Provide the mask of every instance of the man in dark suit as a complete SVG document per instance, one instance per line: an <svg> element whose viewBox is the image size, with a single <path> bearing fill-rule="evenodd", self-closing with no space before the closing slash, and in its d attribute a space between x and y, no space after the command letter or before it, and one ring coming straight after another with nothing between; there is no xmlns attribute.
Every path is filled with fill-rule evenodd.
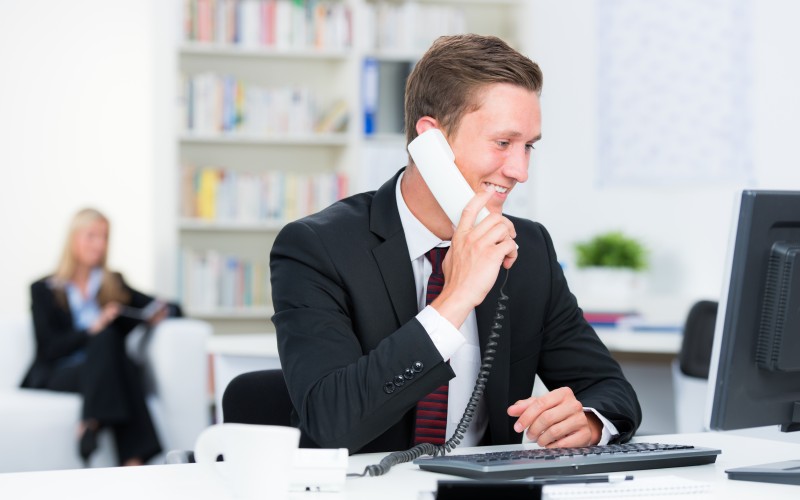
<svg viewBox="0 0 800 500"><path fill-rule="evenodd" d="M469 399L492 326L501 287L508 297L485 391L463 440L464 445L520 443L523 433L545 447L569 447L629 440L640 423L641 413L635 392L585 319L567 285L548 233L539 223L502 214L502 204L517 183L526 181L531 149L541 135L540 93L542 76L537 65L496 38L466 35L438 39L415 67L407 82L405 111L407 141L430 128L440 128L453 150L458 168L476 194L464 209L460 223L454 228L412 162L376 191L349 197L316 214L286 225L277 237L271 252L271 275L280 358L296 414L295 422L310 439L324 447L346 447L353 453L404 449L427 438L418 418L418 403L444 387L447 436L452 433ZM443 261L443 285L435 288L428 276L438 273L436 259L424 256L433 248L448 248ZM536 373L551 391L540 397L531 396ZM479 209L485 206L491 214L473 228Z"/></svg>

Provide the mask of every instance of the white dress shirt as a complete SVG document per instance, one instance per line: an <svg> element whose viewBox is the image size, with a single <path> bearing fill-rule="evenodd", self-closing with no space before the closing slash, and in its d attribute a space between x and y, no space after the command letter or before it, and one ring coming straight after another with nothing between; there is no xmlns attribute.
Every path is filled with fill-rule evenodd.
<svg viewBox="0 0 800 500"><path fill-rule="evenodd" d="M449 247L451 242L441 240L431 232L413 215L403 199L400 186L404 173L400 174L396 186L396 199L401 222L406 238L415 281L419 312L417 318L428 333L432 341L444 360L449 360L456 377L449 381L447 422L446 435L448 440L455 430L473 390L480 367L480 349L475 311L471 311L464 323L458 329L430 306L425 304L427 282L433 268L424 254L435 247ZM488 419L485 401L481 398L472 421L461 442L461 446L477 446L483 436L488 424ZM619 433L614 425L592 408L583 409L595 413L604 425L599 444L605 444Z"/></svg>

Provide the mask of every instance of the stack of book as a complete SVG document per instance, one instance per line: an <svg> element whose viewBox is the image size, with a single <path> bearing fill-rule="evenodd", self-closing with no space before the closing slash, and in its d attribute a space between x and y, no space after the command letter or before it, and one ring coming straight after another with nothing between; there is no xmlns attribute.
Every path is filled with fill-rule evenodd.
<svg viewBox="0 0 800 500"><path fill-rule="evenodd" d="M680 324L672 321L655 321L651 318L644 317L643 315L635 311L624 312L598 311L584 311L584 317L591 326L595 328L612 328L619 331L624 331L644 333L644 332L665 333L681 333L684 327Z"/></svg>
<svg viewBox="0 0 800 500"><path fill-rule="evenodd" d="M377 2L373 3L366 3L365 23L363 23L367 32L364 39L376 50L389 52L422 53L439 36L466 32L466 17L463 9L455 5L431 4L416 2Z"/></svg>
<svg viewBox="0 0 800 500"><path fill-rule="evenodd" d="M190 41L240 45L244 47L305 48L338 49L349 48L352 44L352 15L349 6L342 2L311 0L184 0L184 40Z"/></svg>
<svg viewBox="0 0 800 500"><path fill-rule="evenodd" d="M253 261L232 255L226 255L213 250L183 249L180 254L180 264L181 302L189 311L211 311L221 308L233 308L266 307L271 302L267 264Z"/></svg>
<svg viewBox="0 0 800 500"><path fill-rule="evenodd" d="M634 311L619 312L615 311L584 311L583 314L587 322L594 327L607 328L611 327L614 328L623 325L632 318L636 318L640 315Z"/></svg>
<svg viewBox="0 0 800 500"><path fill-rule="evenodd" d="M181 132L203 135L228 134L233 133L249 137L261 137L279 135L298 135L341 130L346 122L346 107L343 111L338 102L330 106L326 112L321 112L315 94L306 86L290 86L271 88L245 83L232 76L203 72L192 76L180 75L180 83L178 119ZM344 116L329 117L331 113Z"/></svg>
<svg viewBox="0 0 800 500"><path fill-rule="evenodd" d="M184 166L182 170L182 216L187 219L197 219L206 221L246 223L264 223L281 224L317 212L345 196L347 192L347 176L337 173L326 173L307 175L276 170L257 173L237 171L229 168L209 166L205 167Z"/></svg>

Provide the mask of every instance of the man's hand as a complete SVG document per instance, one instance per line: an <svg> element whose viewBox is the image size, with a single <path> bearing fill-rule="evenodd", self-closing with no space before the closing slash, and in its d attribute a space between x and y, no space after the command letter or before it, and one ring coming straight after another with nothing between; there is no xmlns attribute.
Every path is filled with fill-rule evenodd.
<svg viewBox="0 0 800 500"><path fill-rule="evenodd" d="M533 397L517 402L508 408L508 415L515 417L519 417L514 427L517 432L521 432L527 429L526 435L532 441L536 442L541 446L550 448L559 447L580 447L598 444L602 434L602 423L594 413L583 411L583 406L575 397L571 389L567 387L562 387L540 397Z"/></svg>
<svg viewBox="0 0 800 500"><path fill-rule="evenodd" d="M477 225L473 227L479 211L484 207L492 195L493 191L485 191L476 194L464 208L461 219L452 237L451 246L443 263L445 282L442 292L432 305L440 314L458 328L472 309L482 302L496 281L501 265L509 269L517 257L516 245L513 240L516 236L514 227L510 220L497 213L492 213Z"/></svg>

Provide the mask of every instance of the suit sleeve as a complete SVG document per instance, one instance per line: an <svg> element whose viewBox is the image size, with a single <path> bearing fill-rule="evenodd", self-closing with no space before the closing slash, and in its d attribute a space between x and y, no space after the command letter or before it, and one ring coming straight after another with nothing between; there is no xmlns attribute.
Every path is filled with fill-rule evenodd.
<svg viewBox="0 0 800 500"><path fill-rule="evenodd" d="M31 307L38 352L45 359L51 361L67 355L84 346L89 338L89 334L84 330L76 330L65 321L66 315L56 302L54 293L45 281L40 281L31 285Z"/></svg>
<svg viewBox="0 0 800 500"><path fill-rule="evenodd" d="M540 226L545 239L549 257L550 281L551 287L538 374L548 388L569 386L583 406L594 408L615 425L620 435L611 442L623 442L629 440L641 422L641 410L634 390L624 376L620 367L590 325L586 322L574 296L569 289L561 267L558 263L552 241L546 230Z"/></svg>
<svg viewBox="0 0 800 500"><path fill-rule="evenodd" d="M126 305L136 308L141 309L145 307L154 300L154 297L144 294L129 286L120 273L115 273L114 276L118 279L123 290L129 294L129 299ZM138 325L142 323L142 320L127 317L120 314L112 323L114 328L123 333L129 332Z"/></svg>
<svg viewBox="0 0 800 500"><path fill-rule="evenodd" d="M443 360L419 322L414 318L383 339L376 347L365 352L353 325L352 307L370 307L367 303L355 304L339 270L312 226L300 221L286 225L277 237L272 249L270 262L274 312L273 321L276 326L281 363L293 403L299 415L301 428L318 444L324 447L346 447L353 453L395 424L426 394L453 377L453 372ZM403 378L407 370L411 370L411 378Z"/></svg>

